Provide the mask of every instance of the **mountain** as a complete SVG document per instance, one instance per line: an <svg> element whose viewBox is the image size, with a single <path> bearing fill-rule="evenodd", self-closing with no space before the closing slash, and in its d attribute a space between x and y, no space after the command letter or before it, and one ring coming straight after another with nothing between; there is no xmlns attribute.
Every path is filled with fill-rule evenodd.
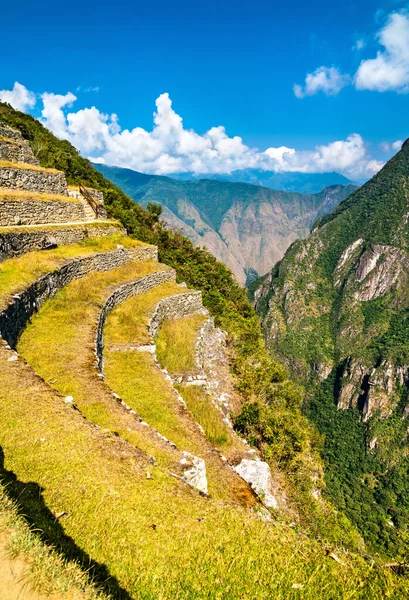
<svg viewBox="0 0 409 600"><path fill-rule="evenodd" d="M247 183L280 191L284 191L315 194L323 190L324 188L336 185L351 185L354 183L337 172L321 173L285 172L264 171L260 169L243 169L223 174L199 175L192 173L186 173L172 174L172 178L185 181L197 180L205 178L214 180L241 183Z"/></svg>
<svg viewBox="0 0 409 600"><path fill-rule="evenodd" d="M267 272L282 256L293 241L308 234L314 221L332 210L356 188L350 185L344 186L337 185L323 190L317 194L302 194L276 191L244 183L232 183L206 179L197 181L177 181L167 177L142 174L128 169L95 164L97 169L135 200L145 206L149 203L157 203L163 207L163 217L170 227L181 231L193 241L196 246L204 246L231 269L241 284Z"/></svg>
<svg viewBox="0 0 409 600"><path fill-rule="evenodd" d="M262 322L266 340L271 352L286 363L295 377L306 385L307 394L303 410L316 424L324 437L323 454L326 465L327 497L357 525L371 546L382 552L407 553L409 520L409 182L409 140L375 177L341 203L331 214L318 219L310 236L293 244L279 264L266 276L252 285L250 290Z"/></svg>

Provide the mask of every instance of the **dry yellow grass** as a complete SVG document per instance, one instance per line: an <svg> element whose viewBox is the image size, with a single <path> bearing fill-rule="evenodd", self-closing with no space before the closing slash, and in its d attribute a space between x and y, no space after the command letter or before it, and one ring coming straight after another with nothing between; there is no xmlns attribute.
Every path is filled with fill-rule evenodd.
<svg viewBox="0 0 409 600"><path fill-rule="evenodd" d="M66 406L22 361L8 362L10 352L0 347L0 442L5 458L5 476L8 480L7 494L17 499L21 510L44 536L64 554L79 558L90 566L90 558L100 565L96 572L117 600L124 598L151 600L235 600L239 598L255 600L293 600L301 597L305 600L378 600L382 598L405 600L409 594L409 581L337 548L329 548L340 557L343 566L326 556L326 547L287 525L268 521L247 510L202 497L156 467L149 467L150 477L146 477L146 468L122 448L118 440L89 426L79 413ZM69 516L56 523L51 514L64 511ZM110 570L108 580L104 568Z"/></svg>
<svg viewBox="0 0 409 600"><path fill-rule="evenodd" d="M9 201L41 201L48 202L53 201L66 202L81 203L80 200L69 196L53 194L30 192L32 191L24 191L9 189L0 188L0 201L4 200Z"/></svg>
<svg viewBox="0 0 409 600"><path fill-rule="evenodd" d="M63 172L56 169L42 167L40 166L22 163L15 163L8 161L0 160L0 169L4 167L11 167L17 169L29 170L40 171L51 173L61 173Z"/></svg>
<svg viewBox="0 0 409 600"><path fill-rule="evenodd" d="M199 314L177 319L164 321L161 326L156 340L157 354L158 359L162 367L167 369L170 373L175 374L182 372L197 370L196 357L196 344L198 335L200 328L208 317L204 315Z"/></svg>
<svg viewBox="0 0 409 600"><path fill-rule="evenodd" d="M65 246L61 246L55 249L31 252L16 258L6 260L0 264L0 311L10 302L10 296L21 291L40 277L57 269L69 259L90 255L96 252L102 252L116 249L118 244L130 248L143 245L139 242L121 234L96 238L90 238L81 243Z"/></svg>
<svg viewBox="0 0 409 600"><path fill-rule="evenodd" d="M12 144L17 146L21 146L22 144L22 142L5 136L0 135L0 142Z"/></svg>

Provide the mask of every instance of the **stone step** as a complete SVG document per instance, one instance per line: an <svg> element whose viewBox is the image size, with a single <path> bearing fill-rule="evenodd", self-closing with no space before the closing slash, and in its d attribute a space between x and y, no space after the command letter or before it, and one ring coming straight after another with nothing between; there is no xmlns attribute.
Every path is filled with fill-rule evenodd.
<svg viewBox="0 0 409 600"><path fill-rule="evenodd" d="M68 196L68 190L65 175L63 172L52 169L47 169L30 165L21 164L4 161L0 161L0 188L8 188L18 190L23 190L41 193L48 193Z"/></svg>

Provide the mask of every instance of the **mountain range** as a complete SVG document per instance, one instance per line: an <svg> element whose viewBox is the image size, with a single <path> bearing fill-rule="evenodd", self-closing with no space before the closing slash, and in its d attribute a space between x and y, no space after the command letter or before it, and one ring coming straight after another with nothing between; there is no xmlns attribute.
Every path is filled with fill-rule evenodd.
<svg viewBox="0 0 409 600"><path fill-rule="evenodd" d="M316 219L329 213L357 187L351 184L330 186L315 194L279 191L246 183L228 182L211 179L192 181L180 181L162 176L144 174L128 169L97 164L96 168L136 201L145 206L149 203L161 204L163 211L163 217L169 227L182 231L196 246L205 247L231 269L241 284L251 281L267 272L282 257L289 246L297 239L307 235Z"/></svg>
<svg viewBox="0 0 409 600"><path fill-rule="evenodd" d="M409 521L409 171L409 139L397 155L391 159L375 177L341 203L332 213L318 220L310 236L293 244L279 264L267 275L252 285L250 291L262 321L266 341L271 352L287 364L294 378L306 385L307 393L304 410L323 435L323 454L326 464L327 495L359 528L371 546L379 551L403 555L407 552Z"/></svg>
<svg viewBox="0 0 409 600"><path fill-rule="evenodd" d="M314 194L322 191L325 187L329 187L335 185L352 185L356 182L353 182L337 172L317 173L287 172L277 172L251 168L236 170L230 173L212 174L204 174L186 173L172 174L172 178L185 181L208 179L240 183L247 183L280 191L285 191Z"/></svg>

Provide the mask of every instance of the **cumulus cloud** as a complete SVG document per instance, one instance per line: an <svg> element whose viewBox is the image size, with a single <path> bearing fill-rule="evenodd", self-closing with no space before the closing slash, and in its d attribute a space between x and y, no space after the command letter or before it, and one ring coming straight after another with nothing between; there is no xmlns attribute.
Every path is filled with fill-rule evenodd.
<svg viewBox="0 0 409 600"><path fill-rule="evenodd" d="M376 58L362 61L355 76L355 87L360 90L372 90L381 92L388 91L395 91L401 93L409 93L409 15L405 13L393 13L389 17L385 25L377 34L377 38L383 50L378 51Z"/></svg>
<svg viewBox="0 0 409 600"><path fill-rule="evenodd" d="M375 36L382 49L378 51L376 57L362 60L356 73L352 76L342 73L334 67L329 67L322 66L306 76L304 87L295 83L293 90L296 97L301 98L323 92L328 96L336 95L346 86L352 82L357 90L368 90L381 92L390 91L409 93L409 13L405 11L391 13L385 24ZM364 48L366 42L362 39L358 39L352 49L360 51Z"/></svg>
<svg viewBox="0 0 409 600"><path fill-rule="evenodd" d="M352 134L344 140L335 141L326 145L319 145L311 150L298 150L287 146L271 147L263 151L247 146L241 137L228 135L224 127L216 126L201 134L191 129L185 129L182 118L174 109L168 93L161 94L156 101L156 109L153 115L153 125L150 131L137 127L130 129L121 129L117 115L104 113L94 106L75 111L72 107L77 97L69 91L65 96L46 92L41 95L42 104L41 120L57 137L68 140L83 154L95 162L129 168L147 173L166 174L191 171L197 174L218 173L228 173L238 169L254 168L276 171L301 171L305 173L339 171L352 178L369 177L382 166L369 155L366 144L360 135Z"/></svg>
<svg viewBox="0 0 409 600"><path fill-rule="evenodd" d="M29 109L34 107L36 103L36 95L32 92L28 90L25 86L16 81L14 85L12 90L0 90L0 101L9 103L12 107L18 110L25 112Z"/></svg>
<svg viewBox="0 0 409 600"><path fill-rule="evenodd" d="M306 96L312 96L322 91L325 95L329 96L338 94L342 88L349 84L350 80L349 76L341 73L337 68L321 66L312 73L307 74L304 86L296 84L293 86L294 94L300 99Z"/></svg>
<svg viewBox="0 0 409 600"><path fill-rule="evenodd" d="M391 143L389 142L381 142L380 145L381 149L386 153L394 153L398 152L401 148L403 143L403 140L395 140L397 141Z"/></svg>

